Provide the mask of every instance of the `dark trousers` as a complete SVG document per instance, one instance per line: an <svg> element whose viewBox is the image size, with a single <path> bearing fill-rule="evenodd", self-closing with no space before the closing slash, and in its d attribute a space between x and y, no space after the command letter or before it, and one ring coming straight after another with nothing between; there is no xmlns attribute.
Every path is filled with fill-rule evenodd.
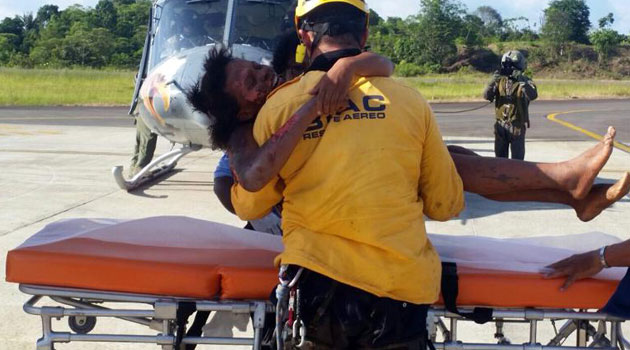
<svg viewBox="0 0 630 350"><path fill-rule="evenodd" d="M387 298L382 298L350 286L338 282L317 273L305 270L299 282L300 297L299 314L307 329L306 338L309 343L308 349L324 350L339 349L425 350L427 342L426 322L428 306L408 303Z"/></svg>
<svg viewBox="0 0 630 350"><path fill-rule="evenodd" d="M514 127L508 124L508 125L502 123L496 122L494 126L495 140L494 148L496 157L509 158L509 150L511 149L511 159L523 160L525 156L525 138L526 130L525 125L516 133Z"/></svg>
<svg viewBox="0 0 630 350"><path fill-rule="evenodd" d="M134 151L131 162L131 167L134 167L140 170L151 162L156 148L157 138L157 134L153 133L139 115L136 119L136 141Z"/></svg>

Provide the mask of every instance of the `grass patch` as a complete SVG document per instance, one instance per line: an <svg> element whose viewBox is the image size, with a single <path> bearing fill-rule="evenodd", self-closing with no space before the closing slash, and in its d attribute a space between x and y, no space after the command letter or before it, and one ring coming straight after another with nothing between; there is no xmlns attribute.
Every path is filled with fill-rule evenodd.
<svg viewBox="0 0 630 350"><path fill-rule="evenodd" d="M436 102L457 101L481 101L483 91L490 81L491 76L481 74L471 73L469 74L432 75L410 78L398 78L404 83L419 90L427 100ZM592 80L588 79L572 80L542 79L533 79L537 85L540 99L545 100L568 99L586 99L630 97L630 80Z"/></svg>
<svg viewBox="0 0 630 350"><path fill-rule="evenodd" d="M35 106L50 106L59 105L70 106L74 105L91 106L101 106L126 105L130 103L133 93L135 72L79 69L68 69L60 70L4 68L0 67L0 105Z"/></svg>
<svg viewBox="0 0 630 350"><path fill-rule="evenodd" d="M135 72L80 69L69 69L61 70L4 68L0 67L0 106L53 106L57 105L72 106L123 106L129 104L133 93ZM408 85L418 89L428 100L436 102L455 101L480 101L483 90L491 77L485 74L475 73L458 74L436 74L410 78L396 78ZM562 80L542 79L534 79L538 86L540 99L607 98L630 97L630 80Z"/></svg>

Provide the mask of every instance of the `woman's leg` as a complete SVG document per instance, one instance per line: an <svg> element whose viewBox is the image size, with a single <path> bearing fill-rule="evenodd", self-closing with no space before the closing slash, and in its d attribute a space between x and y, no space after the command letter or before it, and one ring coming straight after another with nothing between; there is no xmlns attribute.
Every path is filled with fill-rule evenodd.
<svg viewBox="0 0 630 350"><path fill-rule="evenodd" d="M579 219L586 222L591 220L597 216L604 210L622 198L630 192L630 173L625 173L623 177L614 184L599 184L593 185L586 197L582 199L575 199L567 192L556 190L532 190L516 191L499 194L489 195L483 196L489 199L499 201L531 201L564 204L573 208L576 212Z"/></svg>
<svg viewBox="0 0 630 350"><path fill-rule="evenodd" d="M576 199L583 199L589 195L594 180L608 160L612 151L615 129L611 127L602 141L576 158L565 162L553 163L535 163L499 158L481 157L460 147L450 147L451 155L463 181L465 190L471 192L483 195L490 195L529 190L554 190L566 192Z"/></svg>

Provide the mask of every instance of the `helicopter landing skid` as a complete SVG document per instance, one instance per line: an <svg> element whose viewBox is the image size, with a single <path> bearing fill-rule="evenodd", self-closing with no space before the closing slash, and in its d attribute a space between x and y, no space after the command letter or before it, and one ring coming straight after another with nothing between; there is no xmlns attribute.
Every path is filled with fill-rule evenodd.
<svg viewBox="0 0 630 350"><path fill-rule="evenodd" d="M179 159L192 152L201 149L201 146L193 145L186 145L180 148L172 150L162 155L147 165L132 178L128 180L124 178L123 171L123 166L117 166L113 167L112 172L115 180L119 187L127 191L131 191L144 184L164 175L174 169Z"/></svg>

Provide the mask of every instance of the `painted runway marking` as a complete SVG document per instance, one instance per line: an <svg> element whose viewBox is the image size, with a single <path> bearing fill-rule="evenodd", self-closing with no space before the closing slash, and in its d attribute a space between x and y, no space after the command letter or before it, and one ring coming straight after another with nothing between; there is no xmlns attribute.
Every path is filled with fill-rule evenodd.
<svg viewBox="0 0 630 350"><path fill-rule="evenodd" d="M0 117L0 120L5 121L12 121L33 120L100 120L105 119L110 120L121 120L125 119L128 120L133 117L112 117L106 116L98 117L100 116L88 117L78 117L68 116L66 117Z"/></svg>
<svg viewBox="0 0 630 350"><path fill-rule="evenodd" d="M551 121L555 122L566 127L584 134L597 140L602 140L603 136L593 132L577 126L573 124L557 118L557 116L577 113L592 112L596 112L593 110L574 110L576 111L571 111L548 114L546 118ZM630 146L620 142L614 140L614 146L619 149L626 152L630 153Z"/></svg>
<svg viewBox="0 0 630 350"><path fill-rule="evenodd" d="M79 151L57 150L48 150L26 149L0 149L0 153L21 153L44 154L49 154L72 155L78 155L101 156L128 156L129 153L102 152L93 152Z"/></svg>
<svg viewBox="0 0 630 350"><path fill-rule="evenodd" d="M26 130L22 127L8 124L0 124L0 136L23 135L23 136L44 135L59 135L63 133L61 131L53 130L45 130L41 129L33 130Z"/></svg>

